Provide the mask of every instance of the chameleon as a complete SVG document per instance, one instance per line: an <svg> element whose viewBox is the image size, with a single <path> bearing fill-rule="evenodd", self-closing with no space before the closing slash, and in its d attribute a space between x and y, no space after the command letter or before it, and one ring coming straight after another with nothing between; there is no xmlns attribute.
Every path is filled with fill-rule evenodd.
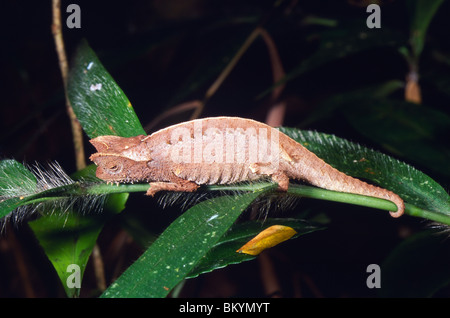
<svg viewBox="0 0 450 318"><path fill-rule="evenodd" d="M99 136L90 140L97 151L89 157L97 165L96 176L109 183L123 183L148 182L150 187L145 195L153 196L160 191L195 192L201 185L226 184L258 180L269 178L278 185L279 191L287 191L291 180L299 180L317 187L335 191L369 196L392 201L398 209L390 212L392 217L400 217L404 212L404 202L397 194L347 175L331 166L299 143L275 128L255 120L237 117L226 117L222 116L198 119L180 123L157 131L149 135L140 135L132 137L123 137L111 135Z"/></svg>

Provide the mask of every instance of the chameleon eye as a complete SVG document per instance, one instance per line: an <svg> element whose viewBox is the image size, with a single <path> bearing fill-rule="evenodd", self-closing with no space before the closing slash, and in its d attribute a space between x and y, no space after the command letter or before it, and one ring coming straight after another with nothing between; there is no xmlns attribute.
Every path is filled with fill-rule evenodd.
<svg viewBox="0 0 450 318"><path fill-rule="evenodd" d="M121 172L123 167L121 164L112 164L107 167L106 167L105 171L106 170L111 174L117 174Z"/></svg>

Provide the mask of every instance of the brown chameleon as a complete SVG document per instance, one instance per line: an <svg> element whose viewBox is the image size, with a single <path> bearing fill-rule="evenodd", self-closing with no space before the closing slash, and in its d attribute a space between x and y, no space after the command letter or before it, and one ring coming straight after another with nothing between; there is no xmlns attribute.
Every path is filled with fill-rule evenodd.
<svg viewBox="0 0 450 318"><path fill-rule="evenodd" d="M393 217L400 217L404 212L404 202L397 194L349 176L332 167L300 144L278 130L267 125L253 120L236 117L215 117L189 121L162 129L150 135L141 135L129 138L114 136L100 136L90 140L98 152L89 157L97 166L96 177L112 183L129 182L150 182L150 187L146 194L152 196L160 190L194 192L201 184L229 184L246 181L253 181L268 177L278 184L280 190L287 191L290 179L301 180L318 187L336 191L363 195L390 200L397 205L397 212L390 212Z"/></svg>

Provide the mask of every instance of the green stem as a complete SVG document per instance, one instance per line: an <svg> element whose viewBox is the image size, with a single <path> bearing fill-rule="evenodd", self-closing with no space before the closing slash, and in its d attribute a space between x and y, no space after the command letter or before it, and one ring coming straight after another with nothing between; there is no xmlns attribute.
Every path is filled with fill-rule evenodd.
<svg viewBox="0 0 450 318"><path fill-rule="evenodd" d="M149 184L120 184L116 185L103 183L98 183L88 184L81 182L77 182L73 184L52 189L24 198L22 205L31 204L60 199L72 196L95 195L100 195L118 193L145 192L149 189ZM333 191L305 185L290 185L288 193L309 198L338 202L374 208L389 211L396 211L396 206L393 202L383 199L360 195ZM269 182L259 182L240 185L210 185L205 187L205 191L263 191L270 187L276 190L276 184ZM443 224L450 225L450 215L445 214L423 209L414 205L405 203L405 214L415 217L419 217L438 222Z"/></svg>
<svg viewBox="0 0 450 318"><path fill-rule="evenodd" d="M363 206L389 211L396 211L396 205L392 202L387 200L354 194L332 191L309 186L297 185L291 185L288 192L297 195L310 198L319 199ZM450 215L427 210L405 202L405 214L415 217L419 217L424 218L444 224L450 225Z"/></svg>
<svg viewBox="0 0 450 318"><path fill-rule="evenodd" d="M423 209L420 208L411 204L405 203L405 213L406 213L411 216L424 218L437 222L448 225L450 226L450 215L448 215L431 211Z"/></svg>
<svg viewBox="0 0 450 318"><path fill-rule="evenodd" d="M345 203L362 206L381 209L388 211L396 211L397 207L393 202L383 199L355 194L342 192L338 192L310 186L300 185L291 185L288 192L292 194L310 198Z"/></svg>

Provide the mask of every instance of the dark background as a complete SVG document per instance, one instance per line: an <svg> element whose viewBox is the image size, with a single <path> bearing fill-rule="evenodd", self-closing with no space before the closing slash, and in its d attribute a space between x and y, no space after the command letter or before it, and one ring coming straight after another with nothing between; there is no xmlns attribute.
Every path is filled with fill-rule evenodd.
<svg viewBox="0 0 450 318"><path fill-rule="evenodd" d="M130 100L144 127L164 111L183 102L202 98L214 80L256 25L262 22L275 41L285 72L289 73L318 50L321 31L328 27L306 23L308 17L323 17L339 23L337 28L350 26L368 33L365 23L367 2L361 1L281 1L280 7L274 8L274 1L242 1L173 0L169 1L62 1L62 22L68 15L64 9L72 2L81 6L81 29L63 29L67 54L70 58L81 39L85 38ZM281 245L254 261L228 267L187 282L181 295L188 297L376 297L376 292L365 286L367 264L380 264L400 240L427 226L423 221L410 218L394 220L376 210L339 204L304 200L293 210L315 208L335 216L329 229ZM63 86L51 30L51 1L18 1L8 0L1 3L1 55L0 156L28 163L58 161L67 172L75 172L75 165L70 124L65 110ZM286 102L287 108L282 125L295 127L304 122L321 101L338 93L394 79L404 81L409 67L395 47L378 45L321 65L289 81L279 99ZM48 261L25 223L7 227L7 231L0 237L0 297L64 297L64 292ZM201 117L222 115L246 117L264 121L272 103L268 95L259 96L273 85L270 60L264 42L259 38L252 45L223 84L206 105ZM122 271L138 257L142 250L120 226L123 216L136 217L155 232L162 231L178 213L176 209L161 210L155 201L133 193L122 215L106 227L98 240L105 263L106 275L110 279ZM432 22L428 33L431 44L425 50L420 66L432 75L434 71L448 73L449 69L433 60L430 47L449 53L448 20L450 6L447 1L441 7ZM300 127L334 134L396 156L356 130L344 115L337 113ZM407 43L409 32L408 15L404 1L382 1L382 30L394 30ZM422 88L424 102L438 110L448 113L448 98L426 82ZM398 157L428 174L448 189L448 177L411 158ZM189 119L191 111L164 118L148 132ZM83 297L96 296L91 263L85 273ZM280 288L274 295L268 295L264 288L267 278L270 274L278 280ZM449 297L449 287L438 292L437 296ZM86 156L94 151L85 138ZM394 98L403 99L403 91L394 93ZM274 267L267 275L266 264ZM158 213L151 215L143 206ZM440 136L445 143L448 136Z"/></svg>

